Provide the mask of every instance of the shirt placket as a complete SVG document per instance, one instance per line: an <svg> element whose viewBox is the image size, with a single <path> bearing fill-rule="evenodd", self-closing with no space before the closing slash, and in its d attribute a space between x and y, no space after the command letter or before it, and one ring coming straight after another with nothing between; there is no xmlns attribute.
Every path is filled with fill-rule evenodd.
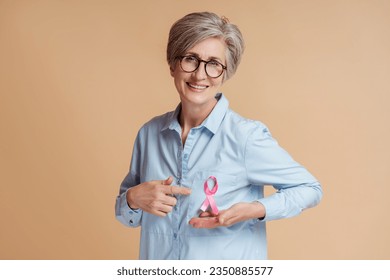
<svg viewBox="0 0 390 280"><path fill-rule="evenodd" d="M189 168L188 164L193 147L196 141L197 134L195 129L191 129L187 137L184 147L183 147L180 139L179 147L177 155L178 168L177 181L178 186L184 185L185 187L188 179L187 175ZM181 209L181 199L180 195L177 199L177 203L174 208L172 213L173 231L173 250L174 254L177 259L181 259L180 254L181 249L183 241L183 235L181 234L180 221L185 212L185 209Z"/></svg>

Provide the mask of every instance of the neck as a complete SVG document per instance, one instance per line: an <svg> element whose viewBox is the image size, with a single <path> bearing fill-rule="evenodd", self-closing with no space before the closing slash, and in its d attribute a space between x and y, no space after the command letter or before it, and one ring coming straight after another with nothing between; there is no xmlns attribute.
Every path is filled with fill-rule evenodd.
<svg viewBox="0 0 390 280"><path fill-rule="evenodd" d="M182 105L181 110L179 117L179 122L181 126L182 130L182 136L183 146L184 144L188 134L191 129L191 128L199 126L208 116L210 114L217 102L217 100L215 100L215 102L211 104L208 104L202 107L200 106L195 107L182 102L181 107Z"/></svg>

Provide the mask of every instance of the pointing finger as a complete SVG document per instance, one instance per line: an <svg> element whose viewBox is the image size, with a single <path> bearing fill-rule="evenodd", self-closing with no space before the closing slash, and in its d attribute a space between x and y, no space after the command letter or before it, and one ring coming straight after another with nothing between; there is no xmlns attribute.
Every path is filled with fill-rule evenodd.
<svg viewBox="0 0 390 280"><path fill-rule="evenodd" d="M191 189L186 187L169 186L169 188L167 185L167 194L176 195L187 195L191 194Z"/></svg>

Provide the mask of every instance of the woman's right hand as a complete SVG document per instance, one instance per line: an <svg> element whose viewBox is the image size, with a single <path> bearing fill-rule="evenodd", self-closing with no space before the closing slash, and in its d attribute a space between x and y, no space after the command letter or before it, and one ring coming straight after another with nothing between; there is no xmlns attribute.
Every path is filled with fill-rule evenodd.
<svg viewBox="0 0 390 280"><path fill-rule="evenodd" d="M126 196L128 205L133 209L142 209L142 210L155 215L163 217L167 215L173 208L176 204L178 200L173 196L178 195L188 195L192 192L190 188L182 187L172 186L173 179L171 175L168 179L164 180L156 180L142 183L134 187L130 188L127 192Z"/></svg>

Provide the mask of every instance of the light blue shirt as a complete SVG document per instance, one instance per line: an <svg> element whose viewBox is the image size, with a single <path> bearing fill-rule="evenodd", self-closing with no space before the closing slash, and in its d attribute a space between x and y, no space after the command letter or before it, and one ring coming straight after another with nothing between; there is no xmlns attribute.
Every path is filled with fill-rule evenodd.
<svg viewBox="0 0 390 280"><path fill-rule="evenodd" d="M315 206L321 200L322 194L321 186L313 176L284 150L278 144L272 137L267 127L260 122L246 119L229 109L228 100L220 93L216 96L219 100L211 113L200 126L191 129L183 147L181 137L181 127L178 121L178 117L181 108L180 103L175 111L154 118L143 126L138 133L134 146L130 170L120 186L120 193L116 201L116 217L122 224L132 227L141 226L140 259L267 259L266 221L291 217L297 215L307 208ZM204 191L204 182L210 176L216 176L219 188L214 197L219 209L226 209L236 203L258 201L262 203L267 211L264 220L253 219L238 223L228 227L220 227L213 229L192 228L188 223L191 218L199 215L201 206L206 197ZM188 196L177 196L177 203L172 212L165 217L159 217L140 210L132 210L128 205L126 199L126 191L130 188L146 181L166 179L170 174L175 179L172 185L189 187L193 192ZM278 192L266 197L263 195L264 185L272 185Z"/></svg>

